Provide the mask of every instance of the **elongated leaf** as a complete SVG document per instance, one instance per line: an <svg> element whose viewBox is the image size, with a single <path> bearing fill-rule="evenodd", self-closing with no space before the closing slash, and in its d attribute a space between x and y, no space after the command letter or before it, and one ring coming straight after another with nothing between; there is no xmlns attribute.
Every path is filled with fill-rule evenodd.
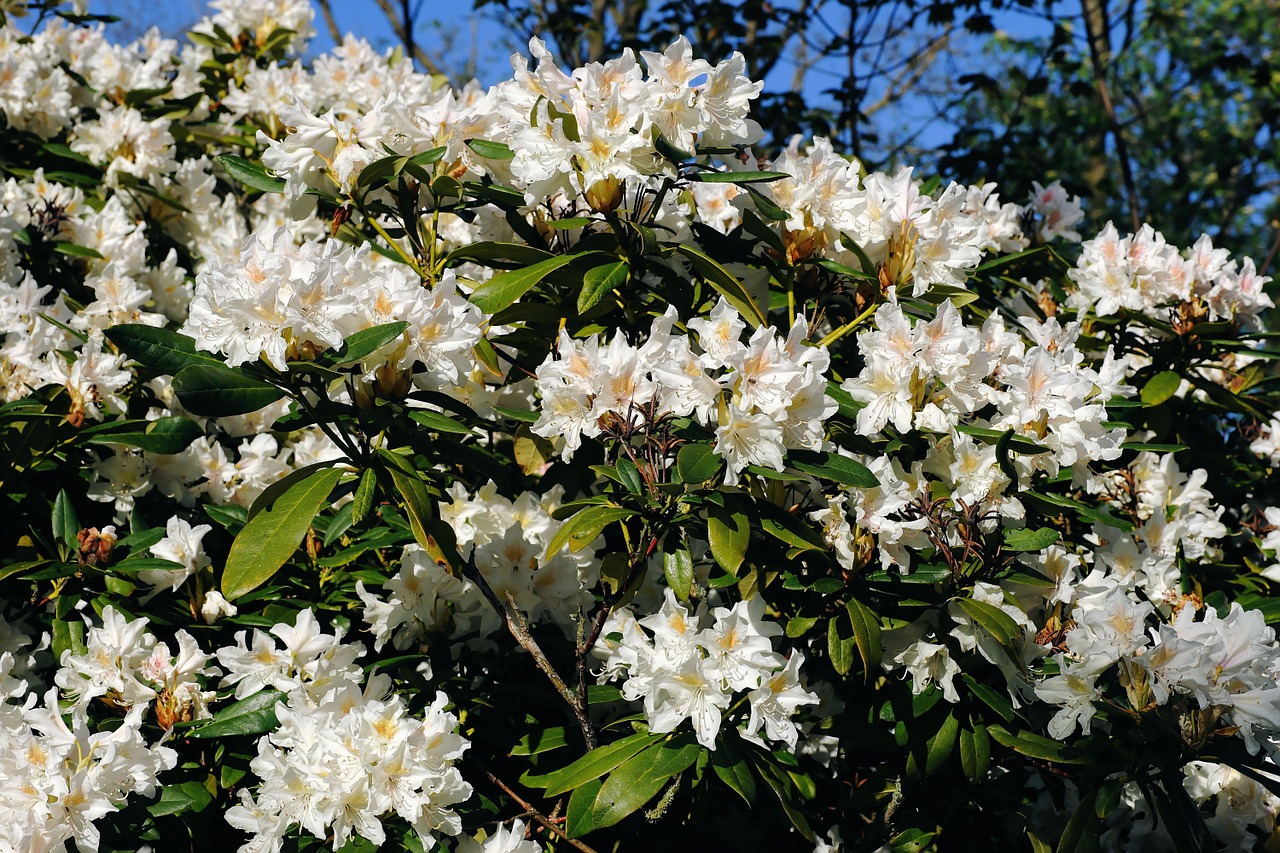
<svg viewBox="0 0 1280 853"><path fill-rule="evenodd" d="M613 522L627 519L635 515L635 510L610 505L590 507L572 516L559 528L547 547L545 559L550 559L567 545L572 552L580 551L596 539L604 528Z"/></svg>
<svg viewBox="0 0 1280 853"><path fill-rule="evenodd" d="M713 557L722 568L735 576L744 559L749 544L750 526L746 513L732 511L711 504L708 508L708 539Z"/></svg>
<svg viewBox="0 0 1280 853"><path fill-rule="evenodd" d="M588 781L579 786L574 788L566 809L565 832L571 838L578 838L591 832L594 828L592 821L592 808L596 797L603 784L602 780L596 778Z"/></svg>
<svg viewBox="0 0 1280 853"><path fill-rule="evenodd" d="M150 422L140 431L116 432L95 436L90 439L91 443L112 444L136 447L148 452L164 455L176 454L186 449L195 439L203 434L203 430L191 419L179 416L166 416Z"/></svg>
<svg viewBox="0 0 1280 853"><path fill-rule="evenodd" d="M699 745L686 737L680 736L669 741L657 744L630 758L611 772L598 793L593 804L591 816L592 825L597 829L614 825L641 807L660 792L672 778L692 765L701 750Z"/></svg>
<svg viewBox="0 0 1280 853"><path fill-rule="evenodd" d="M990 725L987 730L992 739L1004 746L1026 756L1050 762L1066 764L1079 764L1088 763L1090 759L1081 755L1062 743L1028 731L1011 732L1002 725Z"/></svg>
<svg viewBox="0 0 1280 853"><path fill-rule="evenodd" d="M377 477L373 468L367 468L362 472L360 481L354 494L351 506L351 524L358 525L368 514L372 508L377 489ZM332 536L332 531L326 533L326 545Z"/></svg>
<svg viewBox="0 0 1280 853"><path fill-rule="evenodd" d="M996 606L967 597L961 597L954 600L955 604L979 626L988 632L1002 645L1012 649L1023 635L1023 631L1009 615Z"/></svg>
<svg viewBox="0 0 1280 853"><path fill-rule="evenodd" d="M954 750L959 732L959 723L953 712L949 712L937 732L927 741L925 758L924 775L932 775L941 769Z"/></svg>
<svg viewBox="0 0 1280 853"><path fill-rule="evenodd" d="M1060 532L1049 528L1023 528L1006 530L1003 549L1007 551L1024 552L1032 552L1039 551L1057 542L1060 538Z"/></svg>
<svg viewBox="0 0 1280 853"><path fill-rule="evenodd" d="M466 435L471 434L474 430L441 412L423 409L419 409L410 411L409 416L412 420L433 431L437 432Z"/></svg>
<svg viewBox="0 0 1280 853"><path fill-rule="evenodd" d="M693 181L708 183L723 183L748 184L768 183L792 177L783 172L745 171L740 172L730 171L721 172L707 171L697 173L691 176Z"/></svg>
<svg viewBox="0 0 1280 853"><path fill-rule="evenodd" d="M285 393L276 387L223 366L197 365L182 368L173 379L173 388L185 408L193 414L216 417L244 414L256 411L282 398Z"/></svg>
<svg viewBox="0 0 1280 853"><path fill-rule="evenodd" d="M418 544L430 551L433 547L429 530L429 523L433 517L430 498L422 481L417 474L410 474L391 464L387 468L397 492L401 495L413 535Z"/></svg>
<svg viewBox="0 0 1280 853"><path fill-rule="evenodd" d="M754 775L750 766L737 747L733 745L731 738L726 738L711 755L711 763L714 772L725 784L737 793L750 805L754 803L757 791Z"/></svg>
<svg viewBox="0 0 1280 853"><path fill-rule="evenodd" d="M863 661L865 673L864 680L868 680L873 670L879 667L882 655L881 632L879 617L858 599L850 599L845 606L853 628L855 642Z"/></svg>
<svg viewBox="0 0 1280 853"><path fill-rule="evenodd" d="M273 193L279 193L284 191L285 181L270 175L262 166L251 163L243 158L235 155L222 155L217 158L222 164L229 175L237 181L253 189Z"/></svg>
<svg viewBox="0 0 1280 853"><path fill-rule="evenodd" d="M752 327L757 327L765 323L764 315L739 280L706 254L688 244L681 244L676 251L688 258L695 270L735 308Z"/></svg>
<svg viewBox="0 0 1280 853"><path fill-rule="evenodd" d="M662 739L664 735L644 733L635 733L612 743L597 747L569 765L546 776L546 797L554 797L581 786L608 773L633 756Z"/></svg>
<svg viewBox="0 0 1280 853"><path fill-rule="evenodd" d="M627 280L629 273L629 267L626 261L617 262L594 267L584 275L583 285L577 300L577 310L581 314L598 304L605 295L623 285Z"/></svg>
<svg viewBox="0 0 1280 853"><path fill-rule="evenodd" d="M345 339L341 348L333 354L331 359L325 359L324 363L337 367L356 363L376 353L385 346L400 337L409 324L403 320L390 323L374 326L354 333Z"/></svg>
<svg viewBox="0 0 1280 853"><path fill-rule="evenodd" d="M1148 380L1141 390L1140 397L1144 405L1150 407L1158 406L1173 397L1181 385L1182 377L1175 371L1163 371L1155 375Z"/></svg>
<svg viewBox="0 0 1280 853"><path fill-rule="evenodd" d="M877 478L866 466L850 458L833 453L803 450L793 450L788 453L787 460L788 464L800 471L847 486L862 488L874 488L879 485Z"/></svg>
<svg viewBox="0 0 1280 853"><path fill-rule="evenodd" d="M855 639L850 636L842 636L839 628L840 614L838 613L830 618L828 622L828 641L827 645L828 655L833 667L838 674L845 675L852 669L853 659L853 651L856 645Z"/></svg>
<svg viewBox="0 0 1280 853"><path fill-rule="evenodd" d="M487 314L494 314L512 305L526 293L553 272L577 260L580 255L558 255L528 266L500 273L477 287L470 296L470 301Z"/></svg>
<svg viewBox="0 0 1280 853"><path fill-rule="evenodd" d="M208 738L232 736L258 735L272 730L279 725L275 709L277 704L285 700L285 695L278 691L266 690L249 696L217 711L210 723L188 731L188 736L195 738Z"/></svg>
<svg viewBox="0 0 1280 853"><path fill-rule="evenodd" d="M171 375L190 365L224 366L222 362L210 354L196 351L194 338L161 328L140 324L122 324L107 329L104 335L120 350L143 366L160 374Z"/></svg>
<svg viewBox="0 0 1280 853"><path fill-rule="evenodd" d="M293 485L270 507L264 509L249 520L233 542L222 577L222 592L227 599L233 600L265 583L295 552L320 509L325 506L333 489L343 474L342 470L328 469L319 471Z"/></svg>
<svg viewBox="0 0 1280 853"><path fill-rule="evenodd" d="M200 812L213 801L213 797L201 782L192 780L176 784L166 784L160 787L158 800L147 807L148 812L154 816L176 815L188 812Z"/></svg>
<svg viewBox="0 0 1280 853"><path fill-rule="evenodd" d="M509 146L503 143L480 139L468 139L464 142L472 151L484 158L494 160L509 160L514 158L514 152Z"/></svg>
<svg viewBox="0 0 1280 853"><path fill-rule="evenodd" d="M703 483L717 476L722 466L722 459L709 444L695 443L682 446L677 453L677 472L684 483L694 485Z"/></svg>
<svg viewBox="0 0 1280 853"><path fill-rule="evenodd" d="M76 511L65 489L59 491L54 501L51 520L51 529L54 540L74 550L78 545L77 535L81 529Z"/></svg>
<svg viewBox="0 0 1280 853"><path fill-rule="evenodd" d="M692 558L688 550L680 548L663 552L664 574L669 587L674 591L678 599L683 602L687 601L692 591L694 576Z"/></svg>

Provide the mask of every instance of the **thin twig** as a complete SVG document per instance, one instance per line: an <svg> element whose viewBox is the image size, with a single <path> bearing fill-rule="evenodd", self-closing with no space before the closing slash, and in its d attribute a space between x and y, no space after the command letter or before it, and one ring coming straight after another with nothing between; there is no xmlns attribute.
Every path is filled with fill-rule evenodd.
<svg viewBox="0 0 1280 853"><path fill-rule="evenodd" d="M577 839L572 838L553 821L544 815L530 803L518 795L514 790L495 775L481 762L477 759L470 759L478 765L490 781L510 797L520 806L526 810L528 815L544 827L583 853L597 853L593 849Z"/></svg>
<svg viewBox="0 0 1280 853"><path fill-rule="evenodd" d="M510 594L507 595L509 605L502 602L472 560L464 560L460 568L466 578L476 584L488 602L492 606L517 642L529 653L538 667L545 674L552 685L570 707L579 725L588 749L594 749L596 745L596 733L585 704L585 691L579 695L569 688L530 633L528 626Z"/></svg>

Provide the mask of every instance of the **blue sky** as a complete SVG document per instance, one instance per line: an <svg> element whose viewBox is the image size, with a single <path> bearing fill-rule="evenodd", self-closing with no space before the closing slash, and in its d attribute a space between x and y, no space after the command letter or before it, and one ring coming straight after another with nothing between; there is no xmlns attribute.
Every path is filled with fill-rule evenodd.
<svg viewBox="0 0 1280 853"><path fill-rule="evenodd" d="M416 0L421 10L417 37L430 53L443 55L443 67L460 70L473 61L476 78L484 85L494 84L510 74L509 54L524 48L487 13L472 11L472 0ZM929 149L950 140L952 127L939 117L939 99L922 94L896 100L872 117L872 127L883 133L915 138L916 144ZM90 11L119 15L123 20L117 26L138 33L154 23L168 34L178 34L203 14L207 4L201 0L90 0ZM399 43L384 13L373 0L332 0L331 6L339 28L365 38L381 48ZM938 74L955 76L982 68L981 47L983 37L961 35L957 50L934 70ZM812 67L802 87L808 101L819 106L832 100L822 91L839 83L845 76L844 60L833 60L831 65ZM1045 22L1025 13L1007 11L995 13L995 26L1019 38L1046 33ZM820 37L844 31L848 23L848 7L830 3L825 20L813 29ZM766 81L766 91L789 91L796 62L786 55ZM334 43L318 11L311 54L329 50ZM877 100L879 93L872 93L867 102Z"/></svg>

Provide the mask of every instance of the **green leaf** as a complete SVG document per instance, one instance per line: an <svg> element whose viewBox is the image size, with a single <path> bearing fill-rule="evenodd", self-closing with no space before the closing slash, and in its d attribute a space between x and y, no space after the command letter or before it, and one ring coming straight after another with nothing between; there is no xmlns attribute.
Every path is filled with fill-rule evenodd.
<svg viewBox="0 0 1280 853"><path fill-rule="evenodd" d="M941 769L954 750L959 732L959 723L953 712L948 712L939 729L926 743L924 775L932 775Z"/></svg>
<svg viewBox="0 0 1280 853"><path fill-rule="evenodd" d="M551 273L577 260L582 255L558 255L531 265L500 273L478 286L470 295L470 301L487 314L494 314L508 307L514 303Z"/></svg>
<svg viewBox="0 0 1280 853"><path fill-rule="evenodd" d="M416 473L411 474L402 470L393 463L387 466L387 470L391 476L394 485L402 499L412 532L417 543L430 552L433 544L428 528L433 517L431 501L422 480ZM384 458L393 455L387 451L379 451Z"/></svg>
<svg viewBox="0 0 1280 853"><path fill-rule="evenodd" d="M988 731L992 739L1004 746L1028 757L1060 764L1079 764L1088 763L1090 759L1079 754L1066 745L1046 737L1024 730L1012 734L1003 725L988 725Z"/></svg>
<svg viewBox="0 0 1280 853"><path fill-rule="evenodd" d="M932 846L936 838L936 833L927 832L918 828L910 828L894 836L889 843L889 853L922 853Z"/></svg>
<svg viewBox="0 0 1280 853"><path fill-rule="evenodd" d="M998 691L986 684L975 679L971 676L964 674L962 679L972 693L1005 720L1010 722L1014 719L1015 713L1011 701L1006 693Z"/></svg>
<svg viewBox="0 0 1280 853"><path fill-rule="evenodd" d="M587 271L583 280L583 285L577 300L577 309L579 314L583 314L600 302L605 295L626 283L629 273L629 265L625 260L595 267Z"/></svg>
<svg viewBox="0 0 1280 853"><path fill-rule="evenodd" d="M1182 377L1175 371L1163 371L1151 377L1141 389L1140 398L1143 404L1148 407L1158 406L1173 397L1181 385Z"/></svg>
<svg viewBox="0 0 1280 853"><path fill-rule="evenodd" d="M76 511L65 489L59 491L53 503L51 522L51 530L55 541L72 549L78 548L78 534L81 528Z"/></svg>
<svg viewBox="0 0 1280 853"><path fill-rule="evenodd" d="M177 784L165 784L161 786L158 800L147 806L148 813L156 817L179 814L187 812L200 812L213 801L213 797L201 782L193 780Z"/></svg>
<svg viewBox="0 0 1280 853"><path fill-rule="evenodd" d="M713 505L707 505L708 519L707 527L710 549L715 560L726 572L736 575L745 557L750 537L750 525L745 512L732 512L728 509Z"/></svg>
<svg viewBox="0 0 1280 853"><path fill-rule="evenodd" d="M141 324L122 324L107 329L105 335L118 349L145 367L159 374L172 375L190 365L225 366L218 359L207 353L197 352L193 338L164 329Z"/></svg>
<svg viewBox="0 0 1280 853"><path fill-rule="evenodd" d="M1095 793L1091 792L1082 796L1076 810L1067 824L1056 848L1056 853L1090 853L1096 849L1097 837L1100 828L1095 813Z"/></svg>
<svg viewBox="0 0 1280 853"><path fill-rule="evenodd" d="M510 755L517 755L528 756L541 754L564 746L568 743L566 729L562 727L552 727L547 729L534 731L524 735L516 746L510 750Z"/></svg>
<svg viewBox="0 0 1280 853"><path fill-rule="evenodd" d="M92 248L68 242L56 242L53 247L56 252L70 256L91 259L103 259L103 255Z"/></svg>
<svg viewBox="0 0 1280 853"><path fill-rule="evenodd" d="M330 366L339 367L357 363L376 353L388 344L400 337L409 324L404 320L370 327L354 333L345 339L341 348L332 354L330 358L323 359L323 363Z"/></svg>
<svg viewBox="0 0 1280 853"><path fill-rule="evenodd" d="M265 583L294 554L318 512L325 506L331 493L344 473L340 470L328 469L316 472L291 486L270 508L264 509L247 522L232 544L222 576L222 593L229 600L233 600Z"/></svg>
<svg viewBox="0 0 1280 853"><path fill-rule="evenodd" d="M194 738L208 738L234 736L259 735L272 730L279 725L275 709L277 704L285 700L284 694L273 689L253 694L218 711L209 723L191 730L187 735Z"/></svg>
<svg viewBox="0 0 1280 853"><path fill-rule="evenodd" d="M994 444L1004 439L1008 430L1003 431L963 424L955 426L956 431L978 438L989 444ZM1011 450L1024 455L1034 455L1049 452L1050 448L1033 442L1022 436L1015 434L1007 439L1007 447Z"/></svg>
<svg viewBox="0 0 1280 853"><path fill-rule="evenodd" d="M757 791L754 775L749 764L736 746L732 742L733 738L725 738L711 754L711 765L717 777L738 794L750 805L754 803Z"/></svg>
<svg viewBox="0 0 1280 853"><path fill-rule="evenodd" d="M962 729L959 734L959 743L962 768L967 778L975 784L982 782L986 777L990 767L990 738L983 723L975 723L972 729Z"/></svg>
<svg viewBox="0 0 1280 853"><path fill-rule="evenodd" d="M596 778L588 781L579 786L574 788L566 809L565 832L571 838L577 838L587 834L595 828L591 821L593 803L604 782Z"/></svg>
<svg viewBox="0 0 1280 853"><path fill-rule="evenodd" d="M1088 505L1056 493L1025 490L1021 493L1021 497L1035 503L1040 503L1072 510L1080 519L1113 527L1125 532L1134 530L1134 524L1129 520L1112 515L1100 508Z"/></svg>
<svg viewBox="0 0 1280 853"><path fill-rule="evenodd" d="M89 439L91 443L120 445L136 447L148 452L163 455L177 454L184 450L197 438L204 434L202 429L192 420L179 416L165 416L149 422L143 431L120 432L95 435Z"/></svg>
<svg viewBox="0 0 1280 853"><path fill-rule="evenodd" d="M677 472L682 482L692 485L701 484L717 476L722 466L722 460L710 444L692 443L681 446L677 454L676 464Z"/></svg>
<svg viewBox="0 0 1280 853"><path fill-rule="evenodd" d="M514 158L514 152L509 146L503 143L474 138L465 140L465 144L478 155L484 158L494 160L509 160Z"/></svg>
<svg viewBox="0 0 1280 853"><path fill-rule="evenodd" d="M314 472L330 468L339 463L339 459L314 463L292 471L269 485L261 492L248 509L246 521L250 520L257 516L260 512L274 504L279 497L283 495L296 484L306 479Z"/></svg>
<svg viewBox="0 0 1280 853"><path fill-rule="evenodd" d="M853 653L856 643L854 638L841 636L838 625L839 621L839 612L828 620L828 654L834 669L840 675L845 675L852 669L853 661Z"/></svg>
<svg viewBox="0 0 1280 853"><path fill-rule="evenodd" d="M723 172L713 171L705 171L691 175L690 179L697 182L747 184L768 183L793 177L787 173L762 171L727 171Z"/></svg>
<svg viewBox="0 0 1280 853"><path fill-rule="evenodd" d="M416 409L409 412L410 419L435 432L467 435L473 433L473 429L459 422L453 418L441 412L423 409Z"/></svg>
<svg viewBox="0 0 1280 853"><path fill-rule="evenodd" d="M630 494L641 496L644 492L644 482L635 463L626 458L621 458L613 468L618 478Z"/></svg>
<svg viewBox="0 0 1280 853"><path fill-rule="evenodd" d="M595 829L614 825L641 807L660 792L671 779L691 766L701 751L701 747L686 736L678 736L669 741L657 744L628 759L611 772L598 793L592 806L591 821Z"/></svg>
<svg viewBox="0 0 1280 853"><path fill-rule="evenodd" d="M663 560L664 572L668 585L675 593L680 602L687 602L692 591L694 574L693 569L692 558L688 550L681 548L663 552Z"/></svg>
<svg viewBox="0 0 1280 853"><path fill-rule="evenodd" d="M244 414L256 411L282 398L285 392L272 385L249 377L240 372L221 365L215 366L197 364L183 368L175 375L172 387L184 407L193 414L214 417Z"/></svg>
<svg viewBox="0 0 1280 853"><path fill-rule="evenodd" d="M284 191L285 181L270 175L262 166L251 163L243 158L235 155L220 155L218 159L232 178L241 183L253 189L271 193L279 193Z"/></svg>
<svg viewBox="0 0 1280 853"><path fill-rule="evenodd" d="M612 743L604 745L590 751L569 765L548 775L546 781L545 797L553 797L577 788L608 773L633 756L662 739L665 735L642 733L635 733Z"/></svg>
<svg viewBox="0 0 1280 853"><path fill-rule="evenodd" d="M351 523L356 526L367 516L372 507L377 489L377 476L373 468L366 468L362 473L359 483L353 497L351 516ZM326 541L330 538L326 533Z"/></svg>
<svg viewBox="0 0 1280 853"><path fill-rule="evenodd" d="M606 526L616 521L621 521L636 515L636 510L611 505L591 506L577 513L563 523L547 546L545 560L554 556L567 545L574 552L579 551L591 544Z"/></svg>
<svg viewBox="0 0 1280 853"><path fill-rule="evenodd" d="M882 655L881 632L879 617L862 602L851 598L846 604L846 609L854 631L854 640L862 658L865 672L864 681L868 680L872 671L879 667Z"/></svg>
<svg viewBox="0 0 1280 853"><path fill-rule="evenodd" d="M1040 551L1059 541L1061 535L1058 531L1048 528L1022 528L1005 530L1004 537L1003 550L1014 552L1033 552Z"/></svg>
<svg viewBox="0 0 1280 853"><path fill-rule="evenodd" d="M787 463L801 472L847 486L862 488L874 488L879 485L877 478L867 467L853 459L834 453L804 450L791 450L787 456Z"/></svg>
<svg viewBox="0 0 1280 853"><path fill-rule="evenodd" d="M675 248L677 252L689 259L695 271L726 299L742 316L754 328L765 324L765 317L740 281L709 256L689 244L683 244Z"/></svg>
<svg viewBox="0 0 1280 853"><path fill-rule="evenodd" d="M953 600L972 620L976 624L980 626L990 634L1003 646L1012 650L1025 633L1010 616L998 607L978 600L966 597L959 597Z"/></svg>

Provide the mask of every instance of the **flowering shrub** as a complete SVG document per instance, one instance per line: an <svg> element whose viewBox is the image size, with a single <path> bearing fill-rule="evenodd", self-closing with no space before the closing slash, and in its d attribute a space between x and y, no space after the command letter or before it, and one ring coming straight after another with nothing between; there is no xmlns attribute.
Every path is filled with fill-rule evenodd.
<svg viewBox="0 0 1280 853"><path fill-rule="evenodd" d="M155 35L119 46L94 19L31 3L42 19L30 36L9 20L0 31L0 334L0 584L0 846L7 850L484 851L688 849L712 832L732 849L957 850L982 841L1019 849L1246 850L1273 844L1280 783L1279 607L1267 596L1280 580L1280 405L1264 274L1209 241L1171 247L1153 227L1080 239L1081 207L1059 184L1032 187L1026 205L1001 200L993 183L970 187L866 170L816 138L760 162L743 57L695 59L687 42L564 72L536 39L498 87L455 89L356 39L303 64L312 10L296 0L221 0L182 45Z"/></svg>

